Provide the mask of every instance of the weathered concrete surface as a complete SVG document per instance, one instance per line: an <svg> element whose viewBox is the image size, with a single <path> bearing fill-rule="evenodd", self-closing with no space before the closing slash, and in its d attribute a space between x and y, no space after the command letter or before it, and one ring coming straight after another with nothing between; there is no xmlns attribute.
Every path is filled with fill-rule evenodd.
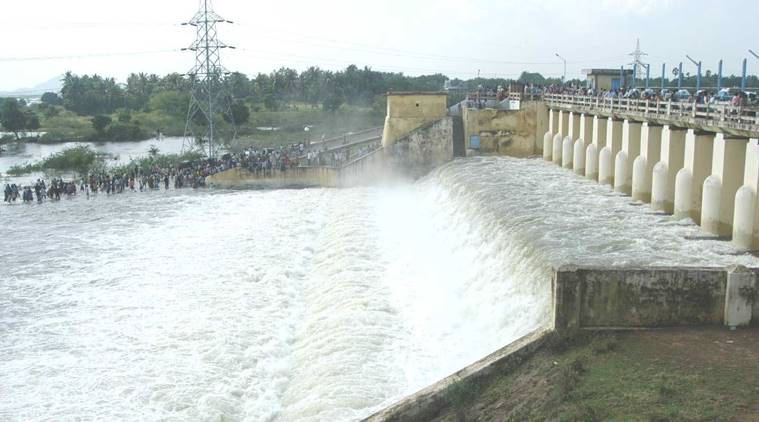
<svg viewBox="0 0 759 422"><path fill-rule="evenodd" d="M377 413L365 419L365 421L410 422L433 420L440 412L452 404L448 391L449 387L456 382L462 380L484 383L491 377L501 376L513 370L542 346L545 335L551 330L540 330L533 332L467 367Z"/></svg>
<svg viewBox="0 0 759 422"><path fill-rule="evenodd" d="M466 108L462 110L463 115L465 136L468 148L471 135L478 135L480 139L480 153L485 154L503 155L515 157L528 157L543 149L543 137L546 131L540 132L538 127L546 124L541 116L545 113L545 105L541 102L521 102L521 110L515 111ZM536 144L541 145L540 149L536 149Z"/></svg>
<svg viewBox="0 0 759 422"><path fill-rule="evenodd" d="M740 266L733 266L728 269L728 274L725 301L725 307L724 324L731 327L748 326L752 320L753 307L756 301L750 297L749 292L756 292L756 276L750 269Z"/></svg>
<svg viewBox="0 0 759 422"><path fill-rule="evenodd" d="M259 172L251 172L242 168L235 168L207 177L206 182L211 186L232 189L276 189L322 187L339 187L339 173L337 169L322 167L297 167L282 171L277 169Z"/></svg>
<svg viewBox="0 0 759 422"><path fill-rule="evenodd" d="M447 93L443 92L392 92L387 94L387 113L383 132L382 145L386 147L391 145L416 129L447 116Z"/></svg>
<svg viewBox="0 0 759 422"><path fill-rule="evenodd" d="M581 268L566 266L556 271L554 275L555 324L556 330L596 327L650 327L719 324L723 323L727 274L726 270L714 268L605 268L597 267Z"/></svg>
<svg viewBox="0 0 759 422"><path fill-rule="evenodd" d="M390 174L416 179L428 173L439 166L453 160L453 121L451 117L445 117L415 130L408 135L399 139L389 147L385 147L387 166L386 171Z"/></svg>

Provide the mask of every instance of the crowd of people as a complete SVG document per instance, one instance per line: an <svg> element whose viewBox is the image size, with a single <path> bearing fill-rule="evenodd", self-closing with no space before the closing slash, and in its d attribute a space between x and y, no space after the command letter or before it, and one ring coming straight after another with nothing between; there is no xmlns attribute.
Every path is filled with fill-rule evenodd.
<svg viewBox="0 0 759 422"><path fill-rule="evenodd" d="M297 167L330 166L340 166L349 160L365 155L379 147L380 143L376 142L371 144L362 146L352 153L349 149L317 150L309 150L303 143L271 148L250 147L239 153L227 153L216 159L203 159L191 162L184 162L174 167L162 167L155 165L146 169L135 167L117 171L104 171L90 174L77 180L66 181L61 178L53 178L50 182L40 179L30 185L20 186L14 183L6 183L4 190L4 203L14 203L20 201L26 203L36 202L40 203L46 200L59 200L63 197L70 197L80 194L87 196L101 194L109 195L120 194L126 191L137 192L190 188L196 189L206 186L206 178L214 174L233 168L243 168L259 174L268 172L283 171Z"/></svg>

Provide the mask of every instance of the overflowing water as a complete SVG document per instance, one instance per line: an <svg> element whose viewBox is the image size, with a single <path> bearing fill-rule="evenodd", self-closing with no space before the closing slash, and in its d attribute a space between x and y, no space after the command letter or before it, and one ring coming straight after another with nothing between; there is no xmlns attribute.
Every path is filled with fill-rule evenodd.
<svg viewBox="0 0 759 422"><path fill-rule="evenodd" d="M52 203L0 207L0 224L7 229L0 252L0 420L157 420L354 421L455 371L548 322L551 267L563 264L722 265L733 263L757 266L757 258L736 253L728 242L688 239L701 235L698 228L686 222L674 222L582 178L539 160L486 158L454 161L413 185L392 188L322 189L277 191L168 191L79 198Z"/></svg>

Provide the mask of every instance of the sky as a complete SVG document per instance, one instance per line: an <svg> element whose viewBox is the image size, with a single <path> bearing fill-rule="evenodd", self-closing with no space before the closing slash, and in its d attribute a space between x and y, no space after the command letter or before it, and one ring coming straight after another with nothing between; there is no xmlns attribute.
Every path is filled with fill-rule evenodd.
<svg viewBox="0 0 759 422"><path fill-rule="evenodd" d="M227 69L253 75L286 66L302 70L312 65L336 71L352 64L413 75L440 73L465 79L477 76L515 78L524 70L561 77L564 66L557 53L567 60L567 78L582 77L582 68L616 68L629 62L638 37L653 76L659 76L663 62L669 71L682 60L685 72L697 73L685 54L703 62L703 70L716 71L718 59L724 59L724 74L740 74L742 58L749 58L749 73L759 73L759 60L748 53L748 48L759 52L759 28L751 23L759 13L759 0L340 0L303 1L213 0L213 8L223 17L235 23L219 25L219 38L237 50L226 50L221 60ZM123 81L129 73L185 73L194 65L192 53L179 51L194 41L193 27L180 25L194 16L202 0L5 0L0 22L0 91L31 87L69 71L79 74L96 73Z"/></svg>

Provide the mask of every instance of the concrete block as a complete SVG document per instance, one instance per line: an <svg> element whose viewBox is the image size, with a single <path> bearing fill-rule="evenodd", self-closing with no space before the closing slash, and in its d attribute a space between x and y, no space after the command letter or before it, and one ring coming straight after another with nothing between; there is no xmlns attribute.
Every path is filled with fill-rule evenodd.
<svg viewBox="0 0 759 422"><path fill-rule="evenodd" d="M728 268L727 284L725 298L725 308L724 325L731 327L748 326L752 319L752 309L754 302L754 298L746 296L756 291L756 278L754 273L750 270L741 266L736 266Z"/></svg>

